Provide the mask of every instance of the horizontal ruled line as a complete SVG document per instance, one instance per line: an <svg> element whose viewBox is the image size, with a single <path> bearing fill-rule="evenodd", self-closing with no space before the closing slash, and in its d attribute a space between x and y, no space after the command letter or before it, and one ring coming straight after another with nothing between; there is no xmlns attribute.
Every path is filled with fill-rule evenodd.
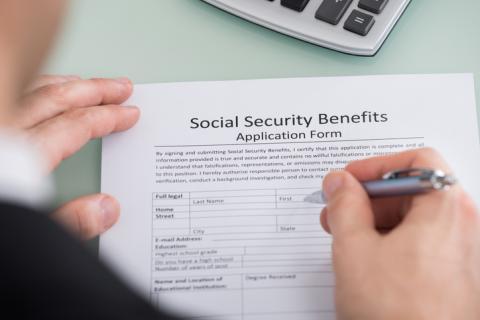
<svg viewBox="0 0 480 320"><path fill-rule="evenodd" d="M210 144L188 145L155 145L154 148L170 148L193 147L201 147L224 146L250 146L261 145L300 144L326 143L349 142L361 142L378 141L401 140L415 140L424 139L424 137L396 137L392 138L380 138L358 139L348 139L326 140L302 141L285 141L281 142L261 143L251 143L217 144Z"/></svg>

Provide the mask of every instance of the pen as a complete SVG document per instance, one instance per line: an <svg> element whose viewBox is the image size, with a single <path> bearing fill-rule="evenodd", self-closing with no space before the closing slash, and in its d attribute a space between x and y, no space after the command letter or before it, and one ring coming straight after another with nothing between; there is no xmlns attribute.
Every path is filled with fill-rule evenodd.
<svg viewBox="0 0 480 320"><path fill-rule="evenodd" d="M398 196L415 195L424 193L435 190L443 190L453 185L457 182L456 178L439 170L413 168L411 169L395 170L384 175L383 179L363 182L362 184L370 198L394 197ZM304 202L317 203L325 204L326 200L322 191L317 191L305 197Z"/></svg>

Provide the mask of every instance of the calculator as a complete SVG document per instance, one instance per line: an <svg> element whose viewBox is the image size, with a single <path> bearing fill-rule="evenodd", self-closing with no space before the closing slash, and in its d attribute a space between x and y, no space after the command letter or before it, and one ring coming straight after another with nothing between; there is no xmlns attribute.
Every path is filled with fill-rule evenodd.
<svg viewBox="0 0 480 320"><path fill-rule="evenodd" d="M372 56L376 54L409 4L411 0L202 0L208 3L226 11L262 26L311 43L349 54L364 56Z"/></svg>

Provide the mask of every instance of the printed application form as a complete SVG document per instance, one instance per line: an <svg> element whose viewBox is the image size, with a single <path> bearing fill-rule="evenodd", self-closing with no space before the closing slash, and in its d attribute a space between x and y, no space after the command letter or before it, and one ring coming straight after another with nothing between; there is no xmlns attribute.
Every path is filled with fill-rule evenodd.
<svg viewBox="0 0 480 320"><path fill-rule="evenodd" d="M251 320L289 319L303 320L334 319L334 280L331 261L331 239L320 227L319 216L322 206L302 202L305 196L320 189L322 179L329 171L341 169L352 160L427 146L437 148L449 161L461 183L478 203L480 198L479 144L473 78L470 74L447 75L382 76L262 80L139 85L127 105L138 105L142 111L141 120L134 129L103 139L102 191L114 195L122 204L122 215L117 225L100 239L100 256L135 288L154 304L188 318L202 319Z"/></svg>

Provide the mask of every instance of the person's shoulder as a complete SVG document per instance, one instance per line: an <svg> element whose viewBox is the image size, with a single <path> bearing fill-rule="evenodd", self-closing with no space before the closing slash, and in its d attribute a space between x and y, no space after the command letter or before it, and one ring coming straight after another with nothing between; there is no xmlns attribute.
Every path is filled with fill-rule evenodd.
<svg viewBox="0 0 480 320"><path fill-rule="evenodd" d="M30 225L33 221L37 222L50 224L49 219L47 214L44 210L37 208L33 208L22 204L18 204L14 202L9 201L5 201L0 199L0 229L7 231L12 228L22 226L22 229L33 227ZM26 222L30 222L26 224Z"/></svg>
<svg viewBox="0 0 480 320"><path fill-rule="evenodd" d="M85 248L83 244L51 219L47 213L40 209L0 200L0 250L2 262L0 268L0 309L6 312L15 312L19 318L34 319L143 319L172 320L173 318L158 312L149 304L134 293L100 262L94 254Z"/></svg>

